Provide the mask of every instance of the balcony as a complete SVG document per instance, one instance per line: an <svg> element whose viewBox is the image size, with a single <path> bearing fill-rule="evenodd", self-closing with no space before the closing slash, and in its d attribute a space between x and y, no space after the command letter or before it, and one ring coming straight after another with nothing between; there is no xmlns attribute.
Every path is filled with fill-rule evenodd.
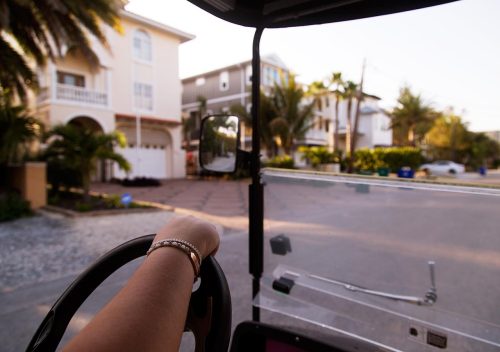
<svg viewBox="0 0 500 352"><path fill-rule="evenodd" d="M58 100L74 102L84 104L104 106L108 106L108 97L107 93L100 92L86 89L86 88L68 85L58 84L56 86L56 99Z"/></svg>

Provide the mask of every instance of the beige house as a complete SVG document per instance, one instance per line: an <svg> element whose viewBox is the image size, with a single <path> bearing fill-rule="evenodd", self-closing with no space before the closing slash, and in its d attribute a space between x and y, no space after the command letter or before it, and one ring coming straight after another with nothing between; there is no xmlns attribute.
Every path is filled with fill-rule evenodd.
<svg viewBox="0 0 500 352"><path fill-rule="evenodd" d="M178 49L180 44L193 39L194 36L173 28L126 11L121 12L123 33L118 33L110 28L105 28L110 50L105 49L96 41L92 42L100 62L99 67L90 67L82 58L75 54L67 53L65 57L38 70L42 88L36 102L36 110L39 117L48 126L71 123L92 128L97 132L111 132L117 129L126 135L128 144L126 148L119 150L132 165L132 170L128 177L145 176L163 179L185 177L185 153L181 148L181 102L182 86L179 77ZM99 165L99 178L126 177L124 173L111 165Z"/></svg>

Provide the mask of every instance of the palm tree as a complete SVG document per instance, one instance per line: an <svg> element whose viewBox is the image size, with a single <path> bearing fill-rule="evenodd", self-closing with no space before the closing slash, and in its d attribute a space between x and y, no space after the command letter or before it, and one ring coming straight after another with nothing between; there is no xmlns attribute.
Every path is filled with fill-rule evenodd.
<svg viewBox="0 0 500 352"><path fill-rule="evenodd" d="M30 67L28 63L31 58L39 66L44 66L47 57L52 60L63 55L64 49L82 54L91 67L96 67L98 62L97 56L92 49L87 34L91 34L107 47L107 42L100 24L104 23L119 30L119 10L125 5L125 0L91 0L83 1L61 0L41 0L33 1L11 0L1 0L0 8L0 87L4 89L10 88L22 98L26 96L26 88L36 88L38 84L36 75Z"/></svg>
<svg viewBox="0 0 500 352"><path fill-rule="evenodd" d="M402 131L405 134L403 143L412 146L414 146L423 139L425 135L432 127L433 122L438 115L432 108L431 106L425 103L420 95L414 95L411 91L409 87L404 87L400 90L400 94L398 100L398 104L393 110L391 114L391 129Z"/></svg>
<svg viewBox="0 0 500 352"><path fill-rule="evenodd" d="M0 93L0 167L4 167L11 163L15 163L21 161L28 149L30 143L34 141L40 137L42 126L38 120L28 115L25 107L21 105L12 105L12 100L10 95L6 93Z"/></svg>
<svg viewBox="0 0 500 352"><path fill-rule="evenodd" d="M126 140L123 134L116 132L110 134L96 133L89 129L83 129L69 124L56 126L46 135L46 139L49 143L45 153L46 158L48 162L54 161L65 164L65 166L80 173L83 190L83 198L86 203L90 200L89 190L91 176L99 160L111 160L116 162L120 168L126 171L130 171L131 167L127 160L121 155L115 152L113 148L118 145L122 147L126 146Z"/></svg>
<svg viewBox="0 0 500 352"><path fill-rule="evenodd" d="M340 102L343 98L345 93L344 88L345 82L343 81L341 72L333 72L330 80L330 84L331 90L334 94L336 99L335 104L334 131L333 146L334 153L338 151L339 131L339 106Z"/></svg>
<svg viewBox="0 0 500 352"><path fill-rule="evenodd" d="M270 97L267 96L260 90L260 110L259 114L261 131L260 133L262 145L266 151L267 156L270 158L276 155L276 144L274 140L275 134L271 127L271 121L277 117L277 113ZM235 115L241 118L246 128L251 129L252 127L252 117L250 112L245 107L240 104L236 104L230 107L230 112Z"/></svg>
<svg viewBox="0 0 500 352"><path fill-rule="evenodd" d="M271 102L277 115L270 123L271 130L276 135L280 137L282 145L286 154L291 154L295 141L303 139L306 133L312 126L313 111L315 102L305 105L301 104L304 94L304 90L297 84L293 75L291 75L288 82L284 82L280 85L275 84L274 91Z"/></svg>
<svg viewBox="0 0 500 352"><path fill-rule="evenodd" d="M344 93L343 97L347 100L347 109L346 132L346 154L350 155L353 151L351 150L352 144L352 135L353 131L352 126L352 106L353 98L356 98L357 94L357 84L352 81L346 81L344 85Z"/></svg>

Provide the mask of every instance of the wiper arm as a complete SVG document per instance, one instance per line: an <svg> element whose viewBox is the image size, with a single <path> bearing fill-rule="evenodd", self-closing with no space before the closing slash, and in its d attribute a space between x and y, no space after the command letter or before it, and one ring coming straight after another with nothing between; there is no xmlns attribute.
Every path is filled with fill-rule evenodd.
<svg viewBox="0 0 500 352"><path fill-rule="evenodd" d="M373 290L355 285L353 284L331 279L325 278L317 275L307 274L308 277L325 282L341 286L352 292L358 292L388 299L410 303L418 305L433 305L437 300L437 292L435 284L435 261L429 261L428 263L430 276L431 286L426 293L423 298L412 296L389 293L381 291Z"/></svg>

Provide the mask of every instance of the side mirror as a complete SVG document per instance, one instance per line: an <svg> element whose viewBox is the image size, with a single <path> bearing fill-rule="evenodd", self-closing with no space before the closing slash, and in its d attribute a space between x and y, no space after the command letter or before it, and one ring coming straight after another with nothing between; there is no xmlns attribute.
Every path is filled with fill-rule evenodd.
<svg viewBox="0 0 500 352"><path fill-rule="evenodd" d="M200 165L204 170L222 173L231 173L236 171L239 139L240 135L239 117L232 115L212 115L206 117L202 120L199 149L199 159Z"/></svg>

